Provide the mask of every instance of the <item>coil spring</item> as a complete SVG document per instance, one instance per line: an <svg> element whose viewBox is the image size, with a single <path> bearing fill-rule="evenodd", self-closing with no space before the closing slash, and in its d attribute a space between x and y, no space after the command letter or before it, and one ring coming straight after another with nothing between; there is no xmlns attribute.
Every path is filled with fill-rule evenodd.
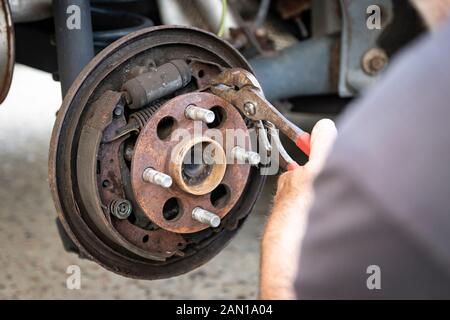
<svg viewBox="0 0 450 320"><path fill-rule="evenodd" d="M142 129L150 119L153 115L166 101L167 100L158 100L151 105L145 108L130 115L130 120L133 120L138 123L140 129L141 128Z"/></svg>

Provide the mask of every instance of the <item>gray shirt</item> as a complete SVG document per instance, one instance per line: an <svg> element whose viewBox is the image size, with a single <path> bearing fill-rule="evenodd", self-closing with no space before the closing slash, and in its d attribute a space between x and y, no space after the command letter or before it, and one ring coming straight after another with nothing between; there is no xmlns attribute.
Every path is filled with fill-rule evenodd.
<svg viewBox="0 0 450 320"><path fill-rule="evenodd" d="M317 179L315 185L316 199L310 213L308 225L301 252L298 277L296 287L298 297L307 299L324 298L450 298L450 23L435 34L428 35L399 56L379 82L346 112L339 123L339 137L324 169ZM377 277L381 289L371 289L377 280L370 275Z"/></svg>

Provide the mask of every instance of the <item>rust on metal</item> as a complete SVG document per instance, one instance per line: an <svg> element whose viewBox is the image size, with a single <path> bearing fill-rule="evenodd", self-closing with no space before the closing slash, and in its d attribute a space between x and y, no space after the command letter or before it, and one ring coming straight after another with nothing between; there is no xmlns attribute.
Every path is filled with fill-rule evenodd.
<svg viewBox="0 0 450 320"><path fill-rule="evenodd" d="M256 121L263 120L271 123L293 141L303 132L295 125L281 114L270 102L265 99L260 86L254 75L246 70L238 68L225 69L221 74L212 81L211 91L215 94L229 101L246 115L250 119Z"/></svg>
<svg viewBox="0 0 450 320"><path fill-rule="evenodd" d="M225 152L220 144L210 138L205 137L193 137L177 144L172 150L170 154L169 165L169 172L179 187L187 193L198 196L207 194L213 191L221 182L225 174L227 167L227 162ZM208 147L212 147L212 150L217 161L208 165L203 165L205 172L201 178L195 180L201 180L194 183L186 180L186 178L183 174L183 168L184 160L189 154L191 149L203 144L208 144Z"/></svg>
<svg viewBox="0 0 450 320"><path fill-rule="evenodd" d="M277 3L276 7L283 19L289 19L297 16L309 9L311 8L311 0L278 0Z"/></svg>
<svg viewBox="0 0 450 320"><path fill-rule="evenodd" d="M238 67L252 70L244 58L230 45L213 35L194 28L162 26L141 30L123 37L97 55L78 76L69 90L59 111L52 135L49 158L49 176L50 186L61 223L82 256L93 260L109 270L128 277L147 279L161 279L185 273L205 263L221 250L238 231L260 193L265 179L259 174L257 169L247 165L245 170L232 169L232 175L225 174L220 187L229 191L230 186L239 192L228 192L230 198L214 201L209 197L210 211L222 211L225 217L219 227L207 230L194 228L192 233L176 232L162 228L151 220L135 198L132 172L133 162L142 154L135 145L137 137L143 134L142 125L147 128L165 107L158 107L148 114L134 113L126 104L124 113L115 111L123 84L136 75L129 70L142 65L149 65L145 61L154 61L157 66L175 59L184 59L188 64L197 61L199 68L190 83L181 90L165 98L169 99L180 94L207 90L204 86L224 68ZM110 213L110 204L117 199L127 200L132 206L132 212L128 218L120 219ZM236 114L237 124L246 130L245 123L238 111L231 105L224 105ZM131 120L136 122L136 128L121 134L120 130L128 125ZM155 145L153 149L160 153L166 152L160 145ZM235 177L241 180L241 186L233 186ZM216 97L218 106L222 104L222 99ZM198 73L203 65L206 74Z"/></svg>
<svg viewBox="0 0 450 320"><path fill-rule="evenodd" d="M0 103L2 103L6 97L9 91L12 80L13 73L15 60L15 52L14 33L14 29L9 6L8 0L0 0Z"/></svg>
<svg viewBox="0 0 450 320"><path fill-rule="evenodd" d="M385 68L388 63L389 59L386 52L382 49L378 48L372 48L363 54L361 63L363 71L367 74L372 76L376 75Z"/></svg>
<svg viewBox="0 0 450 320"><path fill-rule="evenodd" d="M181 235L162 229L158 229L154 231L151 231L140 228L138 228L127 220L123 220L115 219L113 223L118 232L127 237L127 240L131 242L134 245L143 250L153 252L158 255L165 258L175 255L183 256L181 250L185 248L186 244L186 240Z"/></svg>
<svg viewBox="0 0 450 320"><path fill-rule="evenodd" d="M199 88L203 88L207 86L211 81L213 79L220 74L223 69L216 65L202 61L192 59L190 65L192 71L192 75L196 81Z"/></svg>
<svg viewBox="0 0 450 320"><path fill-rule="evenodd" d="M205 230L208 226L192 219L190 212L196 207L201 207L216 214L222 218L233 208L242 193L247 182L250 166L246 164L228 164L223 178L219 183L224 185L229 194L228 200L222 207L216 208L211 202L211 194L199 195L192 195L174 183L170 189L164 189L154 185L145 183L142 178L142 172L149 166L161 172L169 172L170 162L172 150L181 142L173 136L161 141L157 134L158 125L164 118L171 117L175 122L173 130L181 128L194 137L194 122L185 117L184 110L189 104L208 109L215 107L223 108L225 116L219 126L210 130L207 125L199 121L203 135L213 134L216 129L224 139L221 145L227 145L227 129L240 130L244 133L248 144L250 143L247 127L240 113L229 103L223 99L212 94L204 92L197 92L178 96L169 101L156 112L143 130L136 143L131 173L132 185L137 201L148 217L152 221L162 228L179 233L191 233ZM174 219L170 220L166 219L163 214L164 204L172 198L178 199L180 211Z"/></svg>

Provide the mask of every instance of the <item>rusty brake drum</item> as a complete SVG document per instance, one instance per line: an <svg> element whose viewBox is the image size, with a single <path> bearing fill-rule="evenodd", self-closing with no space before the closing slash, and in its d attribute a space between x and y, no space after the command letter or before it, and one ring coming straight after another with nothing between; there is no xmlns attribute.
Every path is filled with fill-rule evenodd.
<svg viewBox="0 0 450 320"><path fill-rule="evenodd" d="M145 29L129 35L112 44L94 58L73 83L58 114L52 136L49 159L49 181L59 217L66 231L83 256L90 258L106 268L124 276L146 279L166 278L187 272L205 263L220 251L237 232L255 204L265 180L257 166L229 161L225 145L233 144L236 139L225 134L230 130L241 132L244 144L242 149L251 149L250 133L253 123L244 117L233 105L209 92L207 82L224 68L237 67L252 70L244 58L229 45L212 34L193 28L163 26ZM199 164L187 164L183 161L190 156L195 147L215 149L212 154L222 160L208 163L202 158ZM192 121L199 115L195 112L206 112L202 121ZM221 141L215 138L215 133L226 138Z"/></svg>
<svg viewBox="0 0 450 320"><path fill-rule="evenodd" d="M14 30L9 4L7 0L0 0L0 104L4 101L9 91L12 80L15 58Z"/></svg>

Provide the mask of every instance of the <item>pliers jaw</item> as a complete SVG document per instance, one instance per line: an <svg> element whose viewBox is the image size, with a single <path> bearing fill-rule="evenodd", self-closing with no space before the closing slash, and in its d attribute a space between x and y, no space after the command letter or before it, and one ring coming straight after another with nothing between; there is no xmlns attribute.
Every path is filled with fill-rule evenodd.
<svg viewBox="0 0 450 320"><path fill-rule="evenodd" d="M248 71L244 69L240 68L229 68L223 70L216 78L212 79L211 84L213 86L226 86L231 88L235 90L239 90L245 87L252 87L257 89L262 92L261 86L254 75Z"/></svg>
<svg viewBox="0 0 450 320"><path fill-rule="evenodd" d="M310 136L287 119L268 101L265 98L259 83L253 74L246 70L238 68L224 69L218 76L211 81L210 90L215 94L223 98L231 103L237 108L248 118L254 121L260 122L268 129L271 143L276 145L278 151L285 164L285 169L292 169L298 166L285 150L281 143L279 136L279 131L281 131L290 139L295 142L304 153L309 155L309 146ZM259 133L267 134L267 130L259 130Z"/></svg>

